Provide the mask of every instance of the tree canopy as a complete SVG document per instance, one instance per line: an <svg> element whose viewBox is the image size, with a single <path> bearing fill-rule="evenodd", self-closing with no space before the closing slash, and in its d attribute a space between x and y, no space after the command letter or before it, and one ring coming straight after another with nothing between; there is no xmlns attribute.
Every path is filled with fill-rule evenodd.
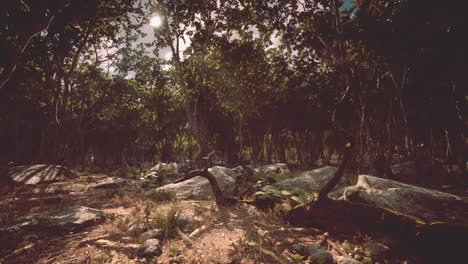
<svg viewBox="0 0 468 264"><path fill-rule="evenodd" d="M467 157L468 103L466 70L468 66L466 33L468 25L464 12L468 7L467 1L450 1L444 4L413 0L399 1L308 1L285 0L265 1L239 0L168 1L164 0L142 1L8 0L0 9L0 123L0 163L14 161L18 163L49 162L73 165L125 166L147 161L197 160L215 150L220 163L233 164L279 161L311 166L319 161L328 162L346 136L353 136L355 143L354 163L358 169L361 163L382 154L388 157L398 154L401 159L441 159L466 167ZM156 15L161 18L161 25L148 31L149 20Z"/></svg>

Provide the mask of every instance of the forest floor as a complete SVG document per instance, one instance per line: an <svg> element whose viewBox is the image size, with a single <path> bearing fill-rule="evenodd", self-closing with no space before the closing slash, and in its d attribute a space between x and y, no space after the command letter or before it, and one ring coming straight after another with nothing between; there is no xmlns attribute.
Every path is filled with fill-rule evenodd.
<svg viewBox="0 0 468 264"><path fill-rule="evenodd" d="M107 219L104 223L90 227L75 233L55 235L50 233L39 233L20 244L16 250L0 257L0 263L22 264L27 263L45 264L50 263L62 264L70 263L226 263L304 263L290 249L291 245L298 243L320 244L335 257L348 255L357 253L342 245L349 243L354 247L364 248L373 241L368 237L357 234L353 237L330 234L322 230L313 228L298 228L289 225L270 212L259 211L254 206L243 204L219 209L213 201L161 201L148 199L144 191L137 183L114 189L93 189L92 185L110 176L103 174L92 174L73 180L35 186L18 186L14 188L3 187L0 191L1 226L7 225L20 216L53 208L59 208L71 205L87 206L104 211L107 215ZM138 238L138 234L128 234L131 224L136 224L156 218L163 219L169 216L169 210L176 208L178 218L191 219L189 225L182 229L172 229L163 243L161 256L150 262L145 262L137 258L137 249L141 243ZM380 263L408 263L397 257ZM68 190L66 194L55 194L61 190ZM189 235L198 228L200 232L196 235ZM51 197L60 197L56 201L51 203Z"/></svg>

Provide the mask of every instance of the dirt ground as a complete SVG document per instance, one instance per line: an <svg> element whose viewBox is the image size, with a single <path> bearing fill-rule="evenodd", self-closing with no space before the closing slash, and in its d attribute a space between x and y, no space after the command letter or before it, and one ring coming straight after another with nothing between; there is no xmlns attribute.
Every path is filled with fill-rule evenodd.
<svg viewBox="0 0 468 264"><path fill-rule="evenodd" d="M346 237L336 236L314 228L300 228L292 227L276 217L272 213L259 211L254 206L243 204L219 209L213 201L180 201L176 203L152 201L148 200L136 182L125 187L105 190L91 189L92 185L109 176L102 174L79 177L66 183L54 183L35 186L18 186L14 188L3 187L0 191L1 226L7 225L20 216L30 213L71 205L81 205L103 210L108 216L104 223L87 228L76 233L60 234L43 233L31 234L15 251L0 256L0 263L9 264L23 264L27 263L46 264L85 263L249 263L293 263L293 253L287 248L296 243L321 243L334 257L348 254L340 245ZM180 216L195 220L182 230L178 229L163 242L163 254L156 259L147 260L137 259L137 250L139 246L138 235L130 236L126 234L132 222L140 221L145 215L145 208L150 208L149 216L156 212L167 212L172 206L176 206Z"/></svg>

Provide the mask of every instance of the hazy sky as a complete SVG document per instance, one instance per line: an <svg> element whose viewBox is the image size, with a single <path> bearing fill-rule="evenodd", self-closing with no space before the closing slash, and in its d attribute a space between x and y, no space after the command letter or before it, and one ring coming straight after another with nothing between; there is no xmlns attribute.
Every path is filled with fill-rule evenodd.
<svg viewBox="0 0 468 264"><path fill-rule="evenodd" d="M146 33L148 35L143 39L140 41L144 42L151 42L152 39L154 35L153 34L153 28L151 25L147 24L146 25L142 27L142 31ZM159 51L159 56L164 59L170 59L172 55L169 47L166 48ZM190 39L186 38L186 42L180 41L180 52L183 52L190 43ZM274 36L273 35L271 39L272 43L273 43L271 47L276 47L279 45L280 39ZM351 7L354 0L344 0L344 3L341 9L347 8ZM253 27L254 37L258 37L258 32L255 27L254 29ZM298 0L298 2L303 2L303 0Z"/></svg>
<svg viewBox="0 0 468 264"><path fill-rule="evenodd" d="M145 34L146 32L146 37L139 40L135 45L142 42L145 43L151 43L154 38L154 33L155 35L154 28L147 22L141 29ZM172 54L170 47L159 50L159 57L163 59L168 60L171 58ZM181 53L191 44L189 38L185 38L185 44L184 41L179 41L179 49ZM272 43L271 47L276 47L279 45L280 39L274 36L273 35L271 39ZM343 6L340 8L342 9L351 7L354 0L345 0ZM256 28L252 28L253 34L254 32L254 37L258 36L258 32ZM148 55L153 56L153 55L150 49L148 51ZM99 53L105 56L105 52L103 51ZM298 2L303 2L303 0L298 0ZM110 71L113 72L112 66ZM149 23L150 18L148 18Z"/></svg>

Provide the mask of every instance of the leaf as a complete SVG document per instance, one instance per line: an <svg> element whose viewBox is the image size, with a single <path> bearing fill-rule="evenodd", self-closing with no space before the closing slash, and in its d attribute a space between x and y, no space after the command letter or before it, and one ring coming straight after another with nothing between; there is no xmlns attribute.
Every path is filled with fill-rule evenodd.
<svg viewBox="0 0 468 264"><path fill-rule="evenodd" d="M271 185L268 185L263 188L265 190L263 191L272 192L280 192L280 190L275 187Z"/></svg>
<svg viewBox="0 0 468 264"><path fill-rule="evenodd" d="M266 192L262 191L259 191L255 193L251 196L260 196L261 195L266 196L270 195Z"/></svg>
<svg viewBox="0 0 468 264"><path fill-rule="evenodd" d="M298 196L291 196L290 199L300 204L306 204L308 201L307 197L302 195Z"/></svg>

